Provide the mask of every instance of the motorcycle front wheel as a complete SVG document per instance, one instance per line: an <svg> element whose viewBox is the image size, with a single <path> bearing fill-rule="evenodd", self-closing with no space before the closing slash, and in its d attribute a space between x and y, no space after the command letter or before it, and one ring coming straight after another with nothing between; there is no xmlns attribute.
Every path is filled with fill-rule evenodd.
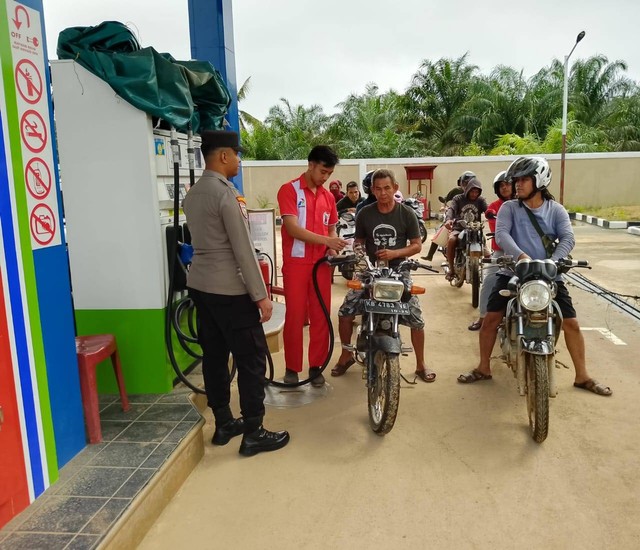
<svg viewBox="0 0 640 550"><path fill-rule="evenodd" d="M375 433L382 436L389 432L393 428L398 410L400 387L400 376L399 355L385 352L381 350L376 350L373 359L374 376L368 391L368 406L370 426Z"/></svg>
<svg viewBox="0 0 640 550"><path fill-rule="evenodd" d="M542 443L546 438L548 434L549 410L549 388L548 371L545 356L526 354L525 372L527 389L526 396L530 430L532 438L538 443Z"/></svg>

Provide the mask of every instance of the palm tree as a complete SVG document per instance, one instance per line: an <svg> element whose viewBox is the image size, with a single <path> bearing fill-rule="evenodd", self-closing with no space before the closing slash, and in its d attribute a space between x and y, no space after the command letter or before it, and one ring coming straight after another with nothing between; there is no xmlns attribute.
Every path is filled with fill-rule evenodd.
<svg viewBox="0 0 640 550"><path fill-rule="evenodd" d="M261 121L255 117L243 110L239 109L239 121L241 130L247 131L248 126L254 126L261 123ZM244 100L245 100L250 90L250 81L251 77L248 77L244 82L240 88L237 93L238 104Z"/></svg>
<svg viewBox="0 0 640 550"><path fill-rule="evenodd" d="M470 123L477 119L478 123L474 131L474 142L484 148L491 148L499 135L510 134L525 135L529 126L527 92L527 84L522 74L509 67L497 66L488 77L479 79L475 87L473 96L470 100L466 109Z"/></svg>
<svg viewBox="0 0 640 550"><path fill-rule="evenodd" d="M309 151L312 147L325 141L325 135L330 119L322 110L322 106L316 105L306 108L302 105L292 106L286 98L280 98L281 105L272 106L265 120L265 124L272 133L281 158L286 159L303 159L307 157Z"/></svg>
<svg viewBox="0 0 640 550"><path fill-rule="evenodd" d="M611 149L617 151L640 151L640 91L637 91L631 96L623 98L615 98L611 104L611 114L607 122L607 132Z"/></svg>
<svg viewBox="0 0 640 550"><path fill-rule="evenodd" d="M612 99L619 97L625 97L633 88L633 82L619 74L627 69L626 62L619 60L610 63L605 55L597 55L583 61L577 60L572 67L570 79L570 108L574 112L576 120L588 126L597 126L604 123L611 113L610 106Z"/></svg>
<svg viewBox="0 0 640 550"><path fill-rule="evenodd" d="M371 83L367 85L364 95L352 94L336 106L342 110L334 116L328 134L337 147L341 157L348 158L377 158L410 157L425 153L421 143L413 134L413 129L402 125L401 97L394 90L380 95L377 85Z"/></svg>
<svg viewBox="0 0 640 550"><path fill-rule="evenodd" d="M478 67L467 63L468 52L457 59L443 58L434 63L428 60L423 61L418 71L413 75L411 84L405 93L405 115L409 124L417 123L417 127L432 148L440 154L457 154L470 141L476 126L469 125L470 120L461 118L472 95L473 86L477 79L476 74Z"/></svg>

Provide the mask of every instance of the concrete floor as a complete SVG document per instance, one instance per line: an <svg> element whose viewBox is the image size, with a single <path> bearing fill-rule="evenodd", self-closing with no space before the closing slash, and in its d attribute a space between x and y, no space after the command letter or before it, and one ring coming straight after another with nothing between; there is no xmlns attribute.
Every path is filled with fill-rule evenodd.
<svg viewBox="0 0 640 550"><path fill-rule="evenodd" d="M585 330L588 364L592 375L613 388L613 397L601 397L573 388L573 369L558 369L559 396L551 402L550 437L540 446L529 437L525 400L518 396L512 373L497 360L492 361L494 380L467 386L456 383L456 375L473 367L477 360L477 334L465 329L476 313L470 306L470 288L452 289L441 275L419 275L428 292L422 298L427 327L427 364L439 373L435 384L402 385L399 413L395 427L385 438L374 435L368 426L365 388L357 365L341 378L328 378L330 388L326 395L301 408L267 408L266 427L290 430L292 440L286 449L245 459L238 455L239 439L222 448L209 445L213 427L210 414L204 429L205 456L138 548L155 550L180 547L248 549L261 548L420 548L635 549L640 547L640 372L638 366L640 324L599 298L575 288L571 291L583 328L609 330L626 345L617 345L600 330ZM640 238L619 230L613 231L578 223L575 227L578 243L573 258L590 260L595 269L583 274L613 291L640 296ZM343 280L336 278L332 302L333 320L344 293ZM408 376L414 369L412 356L402 359L402 371ZM280 377L284 370L282 352L273 356ZM572 365L566 351L562 348L557 360Z"/></svg>

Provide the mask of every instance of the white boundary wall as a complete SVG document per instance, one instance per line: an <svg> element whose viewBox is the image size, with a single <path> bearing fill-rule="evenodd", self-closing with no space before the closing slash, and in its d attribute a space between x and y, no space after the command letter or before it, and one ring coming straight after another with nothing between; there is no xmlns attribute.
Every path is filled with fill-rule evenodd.
<svg viewBox="0 0 640 550"><path fill-rule="evenodd" d="M606 153L570 154L566 156L565 172L564 203L567 207L640 205L640 152ZM409 188L405 171L405 166L437 165L430 192L428 188L429 181L424 182L427 197L432 201L432 208L437 209L437 196L446 194L456 183L458 176L465 170L473 170L483 184L484 194L491 200L494 196L492 186L494 175L506 168L518 156L488 156L484 157L435 157L392 159L369 159L343 160L336 168L332 178L341 180L345 189L347 181L354 180L360 182L369 169L388 168L394 171L403 194L407 195ZM307 161L248 161L242 161L244 189L249 208L265 207L265 201L272 207L277 207L276 194L281 184L294 178L306 170ZM560 193L560 155L545 155L550 163L553 175L550 191L558 200ZM411 193L416 192L416 181L411 181Z"/></svg>

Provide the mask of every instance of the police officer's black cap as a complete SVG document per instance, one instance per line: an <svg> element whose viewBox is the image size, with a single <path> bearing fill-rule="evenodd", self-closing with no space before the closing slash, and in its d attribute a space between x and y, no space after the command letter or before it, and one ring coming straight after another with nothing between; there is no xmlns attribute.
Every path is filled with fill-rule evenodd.
<svg viewBox="0 0 640 550"><path fill-rule="evenodd" d="M206 156L212 149L230 147L239 153L244 151L240 145L238 133L233 131L214 130L209 130L201 133L202 144L201 147L202 153Z"/></svg>

